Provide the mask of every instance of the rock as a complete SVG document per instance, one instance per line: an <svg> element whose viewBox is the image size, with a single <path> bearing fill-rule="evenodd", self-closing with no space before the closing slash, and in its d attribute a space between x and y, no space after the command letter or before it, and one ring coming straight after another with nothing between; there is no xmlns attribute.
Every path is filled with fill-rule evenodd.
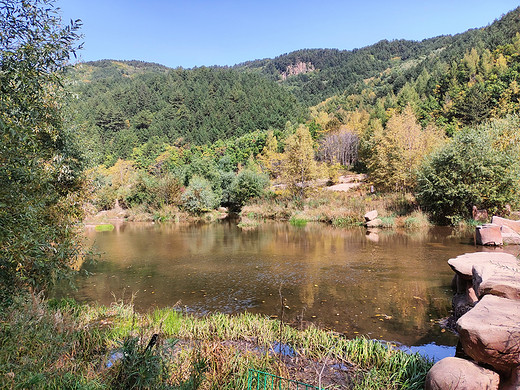
<svg viewBox="0 0 520 390"><path fill-rule="evenodd" d="M520 245L520 234L508 226L503 225L505 226L501 226L501 232L504 244L513 245Z"/></svg>
<svg viewBox="0 0 520 390"><path fill-rule="evenodd" d="M478 298L482 298L485 295L489 294L515 300L520 300L520 265L515 266L511 265L504 265L492 263L486 264L478 264L473 267L473 286Z"/></svg>
<svg viewBox="0 0 520 390"><path fill-rule="evenodd" d="M449 389L456 390L494 390L498 389L500 378L496 372L479 366L471 361L454 357L448 357L439 361L431 368L426 377L425 386L425 390L445 390Z"/></svg>
<svg viewBox="0 0 520 390"><path fill-rule="evenodd" d="M366 222L374 220L378 217L378 213L377 210L374 210L367 212L364 216Z"/></svg>
<svg viewBox="0 0 520 390"><path fill-rule="evenodd" d="M471 280L473 276L473 265L493 263L496 264L501 264L505 266L511 266L516 267L519 263L514 255L500 252L477 252L473 253L468 253L448 260L448 263L453 270L464 279L468 279Z"/></svg>
<svg viewBox="0 0 520 390"><path fill-rule="evenodd" d="M472 214L473 218L475 221L486 222L488 221L488 214L487 210L483 209L484 210L478 210L476 206L473 206L472 210Z"/></svg>
<svg viewBox="0 0 520 390"><path fill-rule="evenodd" d="M508 380L501 383L500 390L516 390L520 389L520 368L518 367L513 370L511 375L509 379Z"/></svg>
<svg viewBox="0 0 520 390"><path fill-rule="evenodd" d="M474 293L470 295L468 294L454 294L452 301L453 316L455 320L457 320L466 313L473 308L475 304L478 300L473 298L471 295L475 295Z"/></svg>
<svg viewBox="0 0 520 390"><path fill-rule="evenodd" d="M377 227L381 227L383 224L382 220L378 218L375 219L367 222L366 222L365 226L369 228Z"/></svg>
<svg viewBox="0 0 520 390"><path fill-rule="evenodd" d="M475 306L457 321L457 330L465 353L477 362L490 365L499 372L508 376L512 369L520 364L520 323L518 319L520 315L520 301L516 301L491 295L485 295Z"/></svg>
<svg viewBox="0 0 520 390"><path fill-rule="evenodd" d="M508 227L518 234L520 234L520 221L516 221L508 219L495 216L493 216L492 219L491 223L500 226L506 226Z"/></svg>
<svg viewBox="0 0 520 390"><path fill-rule="evenodd" d="M484 225L476 227L476 241L477 245L492 245L496 246L503 245L503 241L500 226L493 224L484 224Z"/></svg>

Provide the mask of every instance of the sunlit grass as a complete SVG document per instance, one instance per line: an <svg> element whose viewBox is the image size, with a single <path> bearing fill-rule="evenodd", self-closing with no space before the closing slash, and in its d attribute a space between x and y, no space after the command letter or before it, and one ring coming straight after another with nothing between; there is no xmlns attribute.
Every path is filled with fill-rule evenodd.
<svg viewBox="0 0 520 390"><path fill-rule="evenodd" d="M362 338L350 340L338 334L322 330L312 325L304 330L299 330L263 316L247 313L232 315L217 313L202 317L184 313L174 308L157 309L147 314L135 313L131 305L119 302L110 306L80 305L71 299L43 301L37 297L20 297L13 307L1 313L0 334L0 388L112 388L121 383L152 383L171 386L188 386L199 381L202 388L236 389L245 387L248 368L255 368L285 377L290 376L288 368L273 347L275 343L288 346L295 352L298 359L305 359L316 364L329 361L342 362L352 367L349 381L358 389L422 388L425 376L432 363L417 355L409 355L388 344ZM148 342L154 333L158 335L157 347L145 353ZM126 350L127 359L111 361L115 351ZM130 367L139 368L140 376L136 377Z"/></svg>

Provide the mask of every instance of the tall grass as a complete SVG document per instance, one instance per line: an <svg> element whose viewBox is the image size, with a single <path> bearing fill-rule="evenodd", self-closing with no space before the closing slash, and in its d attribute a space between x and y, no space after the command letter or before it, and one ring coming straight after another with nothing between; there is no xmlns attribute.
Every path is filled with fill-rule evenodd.
<svg viewBox="0 0 520 390"><path fill-rule="evenodd" d="M248 368L255 368L285 377L291 376L291 358L284 358L273 346L279 342L296 352L293 360L306 361L310 364L347 364L354 368L347 374L355 389L403 388L418 389L424 385L424 378L432 363L417 355L409 355L386 344L362 338L348 340L340 335L311 326L304 330L297 330L278 321L248 313L232 316L218 313L203 317L185 314L172 308L158 309L147 314L136 314L132 307L119 302L110 306L80 305L70 300L44 301L37 297L23 297L18 299L12 307L1 313L0 332L0 388L78 388L85 389L122 388L159 388L192 389L199 388L242 389L246 387ZM157 333L157 343L147 348L148 340Z"/></svg>

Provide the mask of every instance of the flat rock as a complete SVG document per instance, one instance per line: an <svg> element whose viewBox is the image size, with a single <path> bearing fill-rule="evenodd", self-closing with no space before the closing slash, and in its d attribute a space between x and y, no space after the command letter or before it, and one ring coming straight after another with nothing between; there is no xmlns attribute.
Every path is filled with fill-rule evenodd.
<svg viewBox="0 0 520 390"><path fill-rule="evenodd" d="M504 244L513 245L520 245L520 234L514 231L514 230L507 226L503 226L501 227L501 231L503 242Z"/></svg>
<svg viewBox="0 0 520 390"><path fill-rule="evenodd" d="M520 302L492 295L485 295L471 310L458 319L457 326L459 337L465 353L477 362L488 364L501 373L510 373L512 369L520 364L520 323L518 319L520 315Z"/></svg>
<svg viewBox="0 0 520 390"><path fill-rule="evenodd" d="M377 210L373 210L368 212L364 215L365 221L368 221L366 222L374 220L378 217L378 213Z"/></svg>
<svg viewBox="0 0 520 390"><path fill-rule="evenodd" d="M486 264L476 264L473 268L473 288L479 299L485 295L489 294L515 300L520 300L520 265L505 265L493 263Z"/></svg>
<svg viewBox="0 0 520 390"><path fill-rule="evenodd" d="M505 266L518 266L519 264L516 257L510 254L499 252L477 252L473 253L468 253L448 260L448 263L452 269L464 279L472 279L473 275L473 271L472 270L474 265L492 263L497 264L501 264Z"/></svg>
<svg viewBox="0 0 520 390"><path fill-rule="evenodd" d="M431 368L426 377L425 386L425 390L483 390L494 390L498 389L500 379L499 374L491 370L479 366L471 361L454 357L448 357L439 361Z"/></svg>
<svg viewBox="0 0 520 390"><path fill-rule="evenodd" d="M516 221L500 217L494 216L493 215L491 222L493 224L500 226L504 226L508 227L518 234L520 234L520 221Z"/></svg>
<svg viewBox="0 0 520 390"><path fill-rule="evenodd" d="M383 224L382 220L378 218L375 219L367 222L366 222L365 226L370 228L373 227L381 227Z"/></svg>
<svg viewBox="0 0 520 390"><path fill-rule="evenodd" d="M500 226L495 224L487 224L476 227L476 233L475 237L477 245L487 245L498 246L503 245L503 240Z"/></svg>

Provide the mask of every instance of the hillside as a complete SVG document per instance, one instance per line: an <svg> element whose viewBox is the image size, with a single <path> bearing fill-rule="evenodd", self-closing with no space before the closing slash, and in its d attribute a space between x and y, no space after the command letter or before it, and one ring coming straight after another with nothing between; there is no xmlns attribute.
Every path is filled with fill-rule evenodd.
<svg viewBox="0 0 520 390"><path fill-rule="evenodd" d="M78 97L72 108L74 122L84 140L89 160L95 163L114 161L118 158L130 158L133 148L148 141L202 145L240 136L258 130L276 129L283 131L287 123L308 122L314 135L337 129L344 125L352 126L349 112L365 112L371 119L378 118L384 124L395 110L400 110L410 103L422 124L434 122L451 134L462 125L478 123L489 117L503 116L516 111L516 86L511 84L516 78L515 36L520 30L520 7L488 26L452 36L441 36L420 41L384 40L373 45L351 51L332 49L304 49L270 59L250 61L231 67L205 67L190 69L171 69L157 64L134 61L101 60L77 65L70 73L74 92ZM317 119L321 111L329 118ZM316 105L309 116L306 109Z"/></svg>

